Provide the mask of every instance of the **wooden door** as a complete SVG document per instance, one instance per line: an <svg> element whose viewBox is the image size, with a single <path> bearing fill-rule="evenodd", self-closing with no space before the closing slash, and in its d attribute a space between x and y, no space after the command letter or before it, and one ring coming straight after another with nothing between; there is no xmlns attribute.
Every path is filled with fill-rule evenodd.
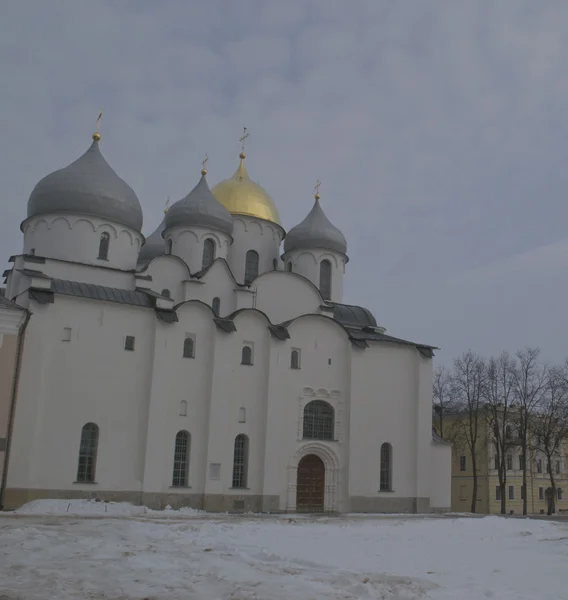
<svg viewBox="0 0 568 600"><path fill-rule="evenodd" d="M312 454L302 458L298 465L297 474L297 485L296 508L297 512L323 512L324 508L325 478L325 467L323 461L317 456Z"/></svg>

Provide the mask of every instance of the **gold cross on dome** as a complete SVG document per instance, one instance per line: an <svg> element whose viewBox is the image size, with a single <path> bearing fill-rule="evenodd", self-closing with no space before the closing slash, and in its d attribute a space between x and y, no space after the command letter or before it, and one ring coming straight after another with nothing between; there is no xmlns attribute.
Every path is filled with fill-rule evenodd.
<svg viewBox="0 0 568 600"><path fill-rule="evenodd" d="M242 151L244 154L245 148L245 142L246 140L249 136L249 134L246 127L244 127L243 130L243 136L238 140L241 142L242 146Z"/></svg>
<svg viewBox="0 0 568 600"><path fill-rule="evenodd" d="M319 189L321 185L321 181L318 179L314 188L315 196L316 200L320 198Z"/></svg>
<svg viewBox="0 0 568 600"><path fill-rule="evenodd" d="M100 110L96 123L96 129L94 134L93 134L92 138L97 141L101 139L100 132L100 125L102 117L103 111L101 106Z"/></svg>
<svg viewBox="0 0 568 600"><path fill-rule="evenodd" d="M165 204L164 213L167 213L169 207L170 201L170 196L168 196Z"/></svg>
<svg viewBox="0 0 568 600"><path fill-rule="evenodd" d="M206 153L203 161L202 162L202 171L201 171L203 175L207 174L206 163L207 165L208 159L208 154Z"/></svg>

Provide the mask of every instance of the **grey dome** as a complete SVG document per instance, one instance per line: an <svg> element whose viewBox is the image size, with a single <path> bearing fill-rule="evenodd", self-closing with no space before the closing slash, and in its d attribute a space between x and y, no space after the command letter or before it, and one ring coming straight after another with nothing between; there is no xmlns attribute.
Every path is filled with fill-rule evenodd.
<svg viewBox="0 0 568 600"><path fill-rule="evenodd" d="M166 228L166 217L164 216L163 220L154 232L147 237L139 253L138 264L143 264L148 263L155 257L166 253L165 241L163 237L163 233Z"/></svg>
<svg viewBox="0 0 568 600"><path fill-rule="evenodd" d="M284 241L284 251L287 252L298 249L322 249L331 250L345 255L347 250L347 244L344 235L328 219L320 206L319 199L316 198L314 205L310 212L303 221L294 227L288 232Z"/></svg>
<svg viewBox="0 0 568 600"><path fill-rule="evenodd" d="M32 192L28 201L27 218L43 214L64 213L89 215L124 225L140 232L143 220L142 210L138 199L132 188L116 174L103 157L99 149L98 141L95 140L87 151L78 159L66 167L58 170L41 179Z"/></svg>
<svg viewBox="0 0 568 600"><path fill-rule="evenodd" d="M232 236L233 226L233 220L231 215L225 207L219 203L213 195L207 183L205 175L203 173L201 179L189 194L172 205L166 213L165 222L167 229L178 226L199 226L218 230Z"/></svg>

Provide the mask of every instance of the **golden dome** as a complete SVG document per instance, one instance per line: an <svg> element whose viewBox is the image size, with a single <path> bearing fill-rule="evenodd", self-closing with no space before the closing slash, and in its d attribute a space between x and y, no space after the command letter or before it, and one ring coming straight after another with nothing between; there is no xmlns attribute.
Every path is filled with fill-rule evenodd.
<svg viewBox="0 0 568 600"><path fill-rule="evenodd" d="M212 188L212 192L215 197L230 213L250 216L266 220L280 225L280 218L277 210L272 200L266 191L258 184L251 180L244 166L244 160L246 156L243 151L240 155L240 164L234 175L230 178L222 181Z"/></svg>

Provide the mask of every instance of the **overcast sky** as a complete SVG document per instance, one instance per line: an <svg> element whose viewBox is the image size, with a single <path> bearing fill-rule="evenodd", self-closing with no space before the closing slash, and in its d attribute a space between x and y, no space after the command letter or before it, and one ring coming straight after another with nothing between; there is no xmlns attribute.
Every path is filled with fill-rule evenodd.
<svg viewBox="0 0 568 600"><path fill-rule="evenodd" d="M469 348L486 355L538 344L545 358L556 362L568 355L567 333L568 315L568 2L564 0L428 0L305 0L107 1L5 0L0 7L0 253L3 265L23 248L20 230L30 192L42 176L73 161L88 148L100 104L104 106L101 149L111 165L137 192L144 210L144 234L152 231L161 219L166 196L178 200L196 184L204 153L209 153L209 185L231 175L237 167L242 127L249 128L247 171L273 196L286 230L303 218L312 206L314 181L321 179L322 207L347 238L349 256L344 301L369 307L389 334L442 347L436 358L443 363Z"/></svg>

